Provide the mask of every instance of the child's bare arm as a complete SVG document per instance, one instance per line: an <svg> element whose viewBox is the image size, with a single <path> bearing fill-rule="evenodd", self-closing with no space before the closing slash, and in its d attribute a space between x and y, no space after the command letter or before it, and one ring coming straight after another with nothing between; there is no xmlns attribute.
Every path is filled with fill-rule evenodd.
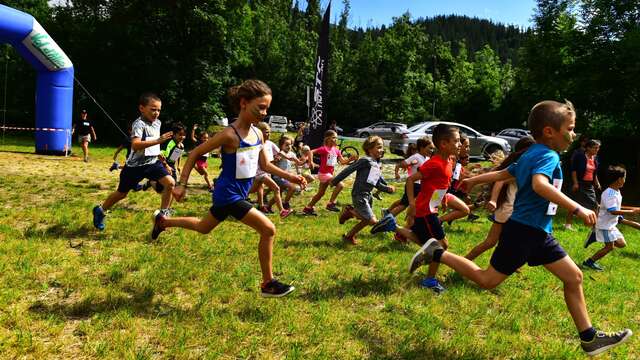
<svg viewBox="0 0 640 360"><path fill-rule="evenodd" d="M495 211L497 207L497 201L500 193L502 189L506 182L504 181L498 181L494 183L491 193L490 199L487 204L487 208L491 211Z"/></svg>
<svg viewBox="0 0 640 360"><path fill-rule="evenodd" d="M549 182L549 178L543 174L534 174L532 178L532 189L540 196L572 212L579 217L582 218L586 225L594 225L597 217L593 211L585 208L569 198L551 184Z"/></svg>
<svg viewBox="0 0 640 360"><path fill-rule="evenodd" d="M161 135L158 139L152 140L142 140L138 137L133 137L131 141L131 148L135 151L139 151L152 146L161 144L173 137L173 132L169 131Z"/></svg>
<svg viewBox="0 0 640 360"><path fill-rule="evenodd" d="M490 183L498 181L504 181L514 179L514 177L509 173L507 169L504 169L499 171L494 171L479 175L462 180L462 185L463 189L465 189L467 193L470 193L472 188L476 185L487 183Z"/></svg>
<svg viewBox="0 0 640 360"><path fill-rule="evenodd" d="M115 163L117 160L118 155L124 147L123 145L119 145L114 154L113 159Z"/></svg>
<svg viewBox="0 0 640 360"><path fill-rule="evenodd" d="M626 219L621 219L620 222L621 223L625 225L630 226L638 230L640 230L640 223Z"/></svg>

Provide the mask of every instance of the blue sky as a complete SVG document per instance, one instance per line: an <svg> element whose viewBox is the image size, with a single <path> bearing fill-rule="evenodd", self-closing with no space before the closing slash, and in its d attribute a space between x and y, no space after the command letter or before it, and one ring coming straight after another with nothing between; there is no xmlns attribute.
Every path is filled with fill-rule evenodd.
<svg viewBox="0 0 640 360"><path fill-rule="evenodd" d="M432 17L436 15L445 15L454 14L487 19L506 24L511 24L529 28L531 19L535 6L535 0L351 0L351 11L349 27L363 27L378 26L391 23L393 17L399 16L408 10L414 19L420 17ZM333 23L341 11L343 6L341 0L333 0L331 17ZM300 0L300 6L306 9L306 0ZM321 4L324 9L330 1L322 0Z"/></svg>

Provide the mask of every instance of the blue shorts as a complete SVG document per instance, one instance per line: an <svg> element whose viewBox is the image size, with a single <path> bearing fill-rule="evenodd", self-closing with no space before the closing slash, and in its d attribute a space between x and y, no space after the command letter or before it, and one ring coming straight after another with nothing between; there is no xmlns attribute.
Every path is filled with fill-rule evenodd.
<svg viewBox="0 0 640 360"><path fill-rule="evenodd" d="M400 201L403 206L408 207L409 205L409 203L406 190L406 183L405 185L405 190L403 195ZM420 187L421 189L420 183L415 183L413 184L414 194L414 199L415 199L420 191Z"/></svg>
<svg viewBox="0 0 640 360"><path fill-rule="evenodd" d="M289 181L283 178L279 177L275 175L272 175L272 180L279 186L281 190L284 190L284 188L288 187L289 183Z"/></svg>
<svg viewBox="0 0 640 360"><path fill-rule="evenodd" d="M170 175L160 161L156 161L155 163L141 166L133 167L126 166L121 170L119 183L117 191L123 193L127 193L135 188L141 180L145 178L156 181L164 177Z"/></svg>
<svg viewBox="0 0 640 360"><path fill-rule="evenodd" d="M413 225L410 230L417 236L421 244L426 243L429 239L434 238L437 240L443 240L445 237L445 233L443 229L440 221L437 214L430 214L424 217L416 217Z"/></svg>
<svg viewBox="0 0 640 360"><path fill-rule="evenodd" d="M526 263L530 266L546 265L557 261L567 256L567 254L554 237L545 231L509 219L504 225L501 233L500 238L491 258L490 263L497 271L506 275L510 275Z"/></svg>

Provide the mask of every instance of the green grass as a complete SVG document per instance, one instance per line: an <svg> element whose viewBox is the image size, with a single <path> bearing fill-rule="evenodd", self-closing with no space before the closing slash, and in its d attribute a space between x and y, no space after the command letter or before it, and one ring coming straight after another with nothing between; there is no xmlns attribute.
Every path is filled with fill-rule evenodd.
<svg viewBox="0 0 640 360"><path fill-rule="evenodd" d="M429 359L574 359L583 357L574 327L564 304L561 283L541 268L524 268L494 291L484 291L443 267L439 276L449 291L438 297L418 286L423 270L409 277L406 266L417 247L399 245L389 236L373 236L363 231L358 247L345 246L339 238L354 222L339 226L336 214L321 210L318 218L293 217L283 220L272 216L278 230L274 254L274 271L281 280L295 285L297 290L286 298L265 300L258 296L260 276L257 258L257 234L236 221L227 221L206 236L176 228L162 234L158 243L149 242L152 212L160 203L156 193L133 193L111 211L104 233L92 229L90 210L116 188L118 174L108 172L114 148L91 146L91 163L85 164L80 157L48 157L31 154L33 146L29 141L5 139L0 157L0 358L111 358L144 359L156 358ZM626 327L639 331L638 296L640 277L637 272L640 234L623 227L629 246L603 259L607 270L601 273L585 271L585 294L594 324L610 331ZM464 253L483 239L490 225L484 217L476 223L461 221L446 229L453 252ZM179 215L204 215L211 203L202 178L193 172L188 201L175 206ZM555 229L557 238L576 261L581 261L597 248L582 249L586 227L575 233ZM640 343L635 339L608 354L609 358L628 359L640 355ZM306 192L292 202L299 210L313 192ZM348 189L338 199L343 204L351 201ZM385 206L402 194L384 195ZM491 254L483 254L478 262L485 267ZM209 169L217 173L217 159L213 159Z"/></svg>

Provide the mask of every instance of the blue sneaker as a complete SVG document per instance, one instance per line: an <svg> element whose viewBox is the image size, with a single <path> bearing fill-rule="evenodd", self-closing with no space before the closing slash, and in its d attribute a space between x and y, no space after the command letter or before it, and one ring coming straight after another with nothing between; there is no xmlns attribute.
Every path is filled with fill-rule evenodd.
<svg viewBox="0 0 640 360"><path fill-rule="evenodd" d="M445 288L440 284L436 278L425 278L420 282L421 287L432 290L435 294L440 294L446 291L446 288Z"/></svg>
<svg viewBox="0 0 640 360"><path fill-rule="evenodd" d="M380 232L395 232L397 228L397 224L395 218L392 214L389 213L371 228L371 234L374 234Z"/></svg>
<svg viewBox="0 0 640 360"><path fill-rule="evenodd" d="M132 191L137 192L141 191L142 189L143 191L143 185L138 183L132 190Z"/></svg>
<svg viewBox="0 0 640 360"><path fill-rule="evenodd" d="M100 205L98 205L93 208L92 214L93 212L93 224L95 228L101 231L105 229L104 219L106 215L105 215L104 211Z"/></svg>

